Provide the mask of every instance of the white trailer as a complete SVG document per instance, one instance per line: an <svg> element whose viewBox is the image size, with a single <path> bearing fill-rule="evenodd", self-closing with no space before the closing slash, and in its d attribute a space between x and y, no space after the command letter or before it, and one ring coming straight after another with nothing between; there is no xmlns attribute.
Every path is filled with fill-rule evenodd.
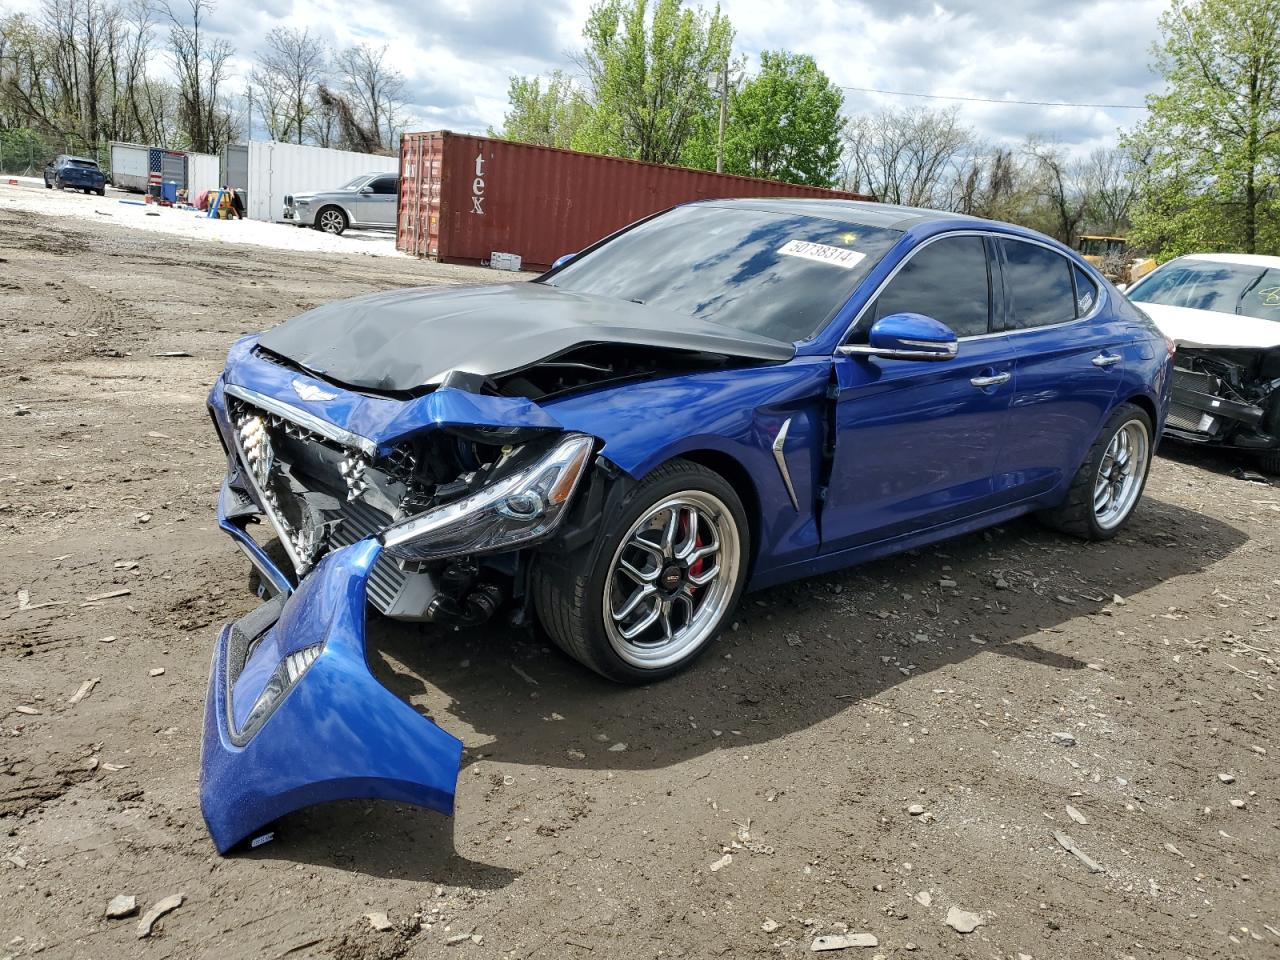
<svg viewBox="0 0 1280 960"><path fill-rule="evenodd" d="M145 193L148 189L149 161L149 146L119 142L110 142L110 159L111 183L117 188Z"/></svg>
<svg viewBox="0 0 1280 960"><path fill-rule="evenodd" d="M248 218L269 221L282 221L284 195L336 188L361 174L399 172L399 157L364 154L318 147L269 141L252 141L247 144L246 211ZM228 166L233 153L238 152L239 146L228 147Z"/></svg>

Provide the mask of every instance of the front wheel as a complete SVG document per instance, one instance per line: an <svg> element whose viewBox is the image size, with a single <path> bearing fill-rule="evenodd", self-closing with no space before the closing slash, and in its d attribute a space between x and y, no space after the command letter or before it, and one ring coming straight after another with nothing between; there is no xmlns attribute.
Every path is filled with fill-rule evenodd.
<svg viewBox="0 0 1280 960"><path fill-rule="evenodd" d="M1145 412L1133 404L1123 403L1115 409L1098 436L1072 482L1064 502L1058 507L1042 512L1039 517L1050 527L1088 540L1105 540L1113 538L1127 522L1140 499L1147 479L1153 450L1151 420Z"/></svg>
<svg viewBox="0 0 1280 960"><path fill-rule="evenodd" d="M592 545L567 558L538 556L532 571L534 603L539 619L556 644L576 659L611 680L633 683L651 682L671 675L690 665L709 644L738 603L745 580L751 538L742 503L732 486L720 475L691 461L675 460L658 468L625 496Z"/></svg>
<svg viewBox="0 0 1280 960"><path fill-rule="evenodd" d="M336 207L327 207L318 214L315 224L317 230L334 235L341 235L348 227L347 217L343 211Z"/></svg>

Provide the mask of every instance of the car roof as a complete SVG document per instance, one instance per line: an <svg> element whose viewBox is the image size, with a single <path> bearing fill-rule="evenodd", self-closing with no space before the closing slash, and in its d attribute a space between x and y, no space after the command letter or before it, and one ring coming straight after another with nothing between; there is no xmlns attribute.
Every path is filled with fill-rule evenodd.
<svg viewBox="0 0 1280 960"><path fill-rule="evenodd" d="M739 199L716 199L698 202L714 206L732 206L771 212L793 214L861 225L903 230L926 223L947 222L989 223L980 218L936 210L868 201L841 199L804 198L743 198Z"/></svg>
<svg viewBox="0 0 1280 960"><path fill-rule="evenodd" d="M1240 253L1191 253L1177 259L1192 259L1196 260L1280 269L1280 257L1274 256Z"/></svg>

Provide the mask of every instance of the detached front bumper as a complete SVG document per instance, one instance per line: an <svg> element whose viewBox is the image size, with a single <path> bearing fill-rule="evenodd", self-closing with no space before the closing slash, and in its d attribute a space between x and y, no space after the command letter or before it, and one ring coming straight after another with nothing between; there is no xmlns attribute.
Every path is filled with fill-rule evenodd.
<svg viewBox="0 0 1280 960"><path fill-rule="evenodd" d="M413 804L451 815L463 744L399 699L374 679L366 664L365 637L366 583L381 548L375 540L363 540L327 555L291 595L282 593L246 617L222 628L214 653L206 705L200 783L202 813L218 851L224 854L285 814L321 802L353 798L385 799ZM307 664L264 714L257 708L272 673L282 671L286 660L306 653Z"/></svg>

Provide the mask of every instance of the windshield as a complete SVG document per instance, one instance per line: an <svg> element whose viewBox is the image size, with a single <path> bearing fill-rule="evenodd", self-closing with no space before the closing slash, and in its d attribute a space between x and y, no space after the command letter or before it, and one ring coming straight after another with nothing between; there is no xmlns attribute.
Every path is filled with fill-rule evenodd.
<svg viewBox="0 0 1280 960"><path fill-rule="evenodd" d="M1144 278L1128 292L1130 300L1241 315L1280 322L1280 269L1240 264L1187 259L1181 259L1171 263Z"/></svg>
<svg viewBox="0 0 1280 960"><path fill-rule="evenodd" d="M344 184L337 189L342 190L356 190L361 186L369 179L369 175L361 175Z"/></svg>
<svg viewBox="0 0 1280 960"><path fill-rule="evenodd" d="M902 235L900 231L783 212L698 203L677 208L638 225L567 265L543 283L562 289L660 307L668 311L789 342L808 339L821 330L877 262Z"/></svg>

